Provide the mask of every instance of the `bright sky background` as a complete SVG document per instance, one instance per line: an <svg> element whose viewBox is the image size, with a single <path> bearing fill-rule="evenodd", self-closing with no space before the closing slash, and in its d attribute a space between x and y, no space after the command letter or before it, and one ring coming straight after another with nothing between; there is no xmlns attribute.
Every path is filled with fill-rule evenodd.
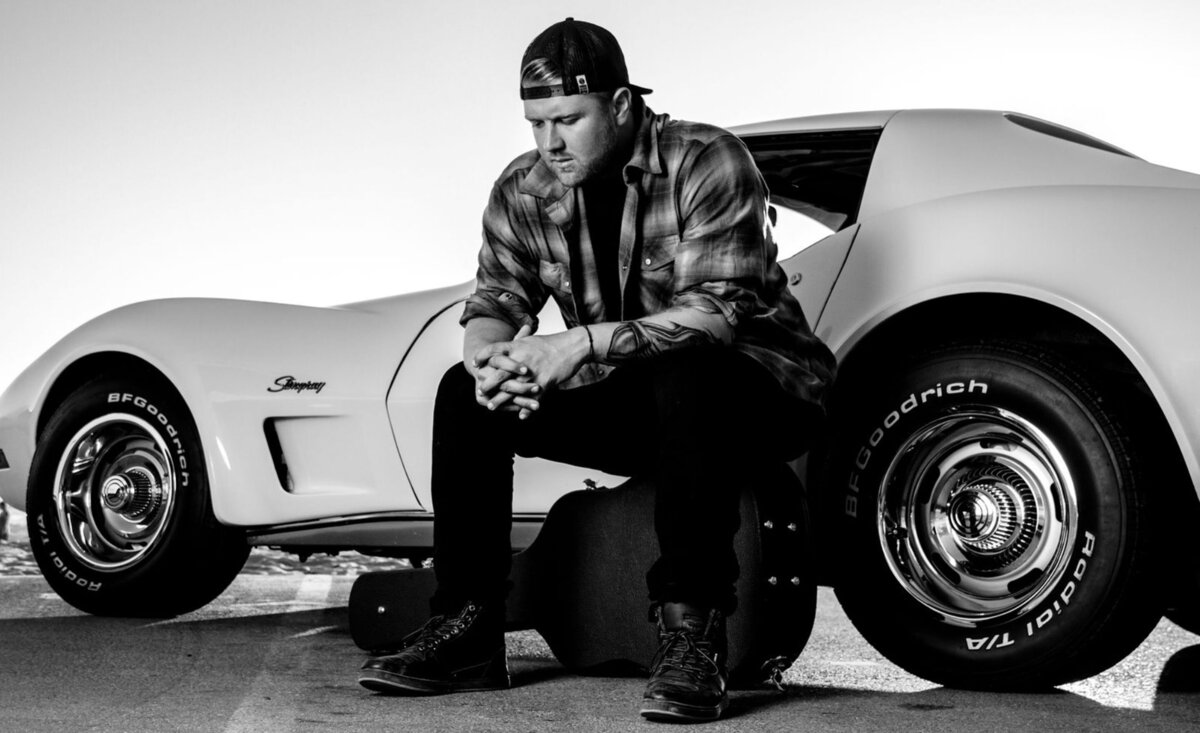
<svg viewBox="0 0 1200 733"><path fill-rule="evenodd" d="M1017 110L1077 128L1159 164L1200 172L1195 84L1200 75L1200 4L1192 0L1008 0L992 2L921 0L596 2L430 0L419 2L304 0L0 0L0 388L64 333L100 312L132 301L175 296L211 296L324 305L463 282L473 277L480 216L490 184L510 158L533 145L516 92L519 61L526 44L544 27L570 14L609 27L622 42L634 82L657 90L648 100L655 111L723 125L820 113L913 107L968 107Z"/></svg>

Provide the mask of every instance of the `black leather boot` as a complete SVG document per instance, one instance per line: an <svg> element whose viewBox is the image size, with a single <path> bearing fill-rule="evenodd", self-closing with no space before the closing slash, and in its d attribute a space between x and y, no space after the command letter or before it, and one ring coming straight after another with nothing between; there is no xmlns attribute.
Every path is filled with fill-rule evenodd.
<svg viewBox="0 0 1200 733"><path fill-rule="evenodd" d="M459 691L508 689L511 684L506 660L503 610L468 602L457 615L436 615L429 619L422 627L406 637L399 653L368 660L363 666L359 678L360 685L375 691L394 694L436 694Z"/></svg>
<svg viewBox="0 0 1200 733"><path fill-rule="evenodd" d="M660 646L652 664L650 679L643 698L641 713L644 717L655 720L686 721L716 720L727 707L726 634L723 615L719 611L678 603L663 603L657 610Z"/></svg>

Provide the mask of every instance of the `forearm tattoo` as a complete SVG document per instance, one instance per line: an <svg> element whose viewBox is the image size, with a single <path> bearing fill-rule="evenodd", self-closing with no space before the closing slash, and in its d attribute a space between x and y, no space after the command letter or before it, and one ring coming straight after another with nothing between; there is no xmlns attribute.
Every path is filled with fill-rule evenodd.
<svg viewBox="0 0 1200 733"><path fill-rule="evenodd" d="M620 323L614 330L605 361L614 365L618 365L648 359L665 352L686 346L715 344L720 341L707 330L674 323L660 324L634 320Z"/></svg>

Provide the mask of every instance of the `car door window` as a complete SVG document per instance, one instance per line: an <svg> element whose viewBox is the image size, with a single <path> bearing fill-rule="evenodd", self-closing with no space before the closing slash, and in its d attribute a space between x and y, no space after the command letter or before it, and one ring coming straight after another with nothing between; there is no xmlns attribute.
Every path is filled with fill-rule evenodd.
<svg viewBox="0 0 1200 733"><path fill-rule="evenodd" d="M855 223L873 155L881 132L880 128L859 129L783 134L749 135L744 138L770 190L770 200L774 210L774 235L782 261L831 234Z"/></svg>

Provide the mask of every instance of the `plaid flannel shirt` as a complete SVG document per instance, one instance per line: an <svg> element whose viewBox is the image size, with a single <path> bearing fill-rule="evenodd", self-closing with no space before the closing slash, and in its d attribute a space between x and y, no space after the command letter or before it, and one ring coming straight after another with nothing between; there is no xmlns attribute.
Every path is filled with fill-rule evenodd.
<svg viewBox="0 0 1200 733"><path fill-rule="evenodd" d="M483 238L474 294L467 299L461 323L480 316L500 319L518 328L523 324L538 325L537 313L552 296L567 327L627 319L703 302L717 307L734 329L733 347L752 356L775 377L787 393L818 405L834 373L834 358L825 345L813 335L777 261L767 216L768 190L745 145L733 134L713 126L670 119L647 110L623 175L627 184L619 248L620 283L624 302L624 313L606 313L590 243L582 191L562 185L533 150L514 159L494 185L483 218ZM588 363L563 389L606 377L613 367Z"/></svg>

